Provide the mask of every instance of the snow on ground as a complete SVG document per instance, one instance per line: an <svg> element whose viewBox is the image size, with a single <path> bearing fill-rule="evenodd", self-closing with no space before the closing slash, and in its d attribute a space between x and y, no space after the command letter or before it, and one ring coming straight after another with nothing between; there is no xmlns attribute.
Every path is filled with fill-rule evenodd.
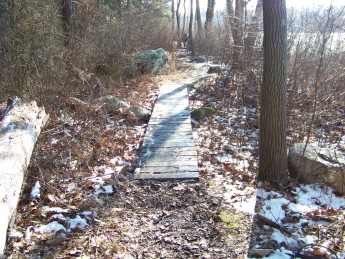
<svg viewBox="0 0 345 259"><path fill-rule="evenodd" d="M273 228L254 219L254 229L250 246L262 249L271 249L270 255L263 258L290 258L299 252L303 255L302 248L306 247L303 251L308 251L312 254L326 255L331 256L332 251L336 251L338 258L344 258L345 248L342 239L345 214L345 199L334 195L331 188L321 185L298 185L290 191L281 192L273 191L268 188L256 188L254 182L256 173L258 169L258 129L254 126L257 120L257 111L253 108L242 107L244 106L227 108L222 98L212 97L217 89L205 85L204 89L190 90L191 108L193 109L205 106L211 106L217 110L218 114L212 118L206 118L199 122L194 122L195 132L194 137L197 144L201 162L200 170L211 175L211 181L215 183L216 188L221 188L225 191L222 196L224 200L230 206L240 211L249 213L253 215L257 213L282 226L292 233L290 237L282 233L279 229Z"/></svg>

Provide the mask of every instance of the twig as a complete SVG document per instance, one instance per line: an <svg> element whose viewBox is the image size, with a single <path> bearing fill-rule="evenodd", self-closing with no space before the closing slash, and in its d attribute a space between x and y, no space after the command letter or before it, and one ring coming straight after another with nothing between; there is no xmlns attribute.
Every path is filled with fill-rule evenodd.
<svg viewBox="0 0 345 259"><path fill-rule="evenodd" d="M286 229L282 226L275 222L262 215L258 213L256 213L255 216L257 219L272 227L273 227L279 230L289 237L292 236L292 233Z"/></svg>

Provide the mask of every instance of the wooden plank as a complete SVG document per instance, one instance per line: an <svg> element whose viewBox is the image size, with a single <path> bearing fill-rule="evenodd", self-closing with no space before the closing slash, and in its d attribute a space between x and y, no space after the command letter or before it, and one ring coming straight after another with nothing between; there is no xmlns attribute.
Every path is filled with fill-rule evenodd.
<svg viewBox="0 0 345 259"><path fill-rule="evenodd" d="M195 156L187 155L175 155L167 156L163 154L163 155L156 156L154 155L150 157L140 157L139 160L141 164L144 164L148 162L148 161L152 162L164 162L169 160L180 161L192 161L197 162L198 160L196 154Z"/></svg>
<svg viewBox="0 0 345 259"><path fill-rule="evenodd" d="M168 119L172 118L179 119L190 118L190 114L189 112L185 112L183 113L178 113L174 114L174 113L169 114L163 113L156 114L152 114L150 119Z"/></svg>
<svg viewBox="0 0 345 259"><path fill-rule="evenodd" d="M197 165L185 165L187 166L180 165L176 165L174 166L150 166L142 167L140 168L140 172L153 173L174 173L183 172L194 171L198 171L198 169Z"/></svg>
<svg viewBox="0 0 345 259"><path fill-rule="evenodd" d="M175 167L176 165L176 160L158 161L157 161L150 160L145 162L140 166L140 168L153 167ZM194 160L190 160L184 161L180 160L179 162L179 166L187 166L185 167L194 166L198 162Z"/></svg>
<svg viewBox="0 0 345 259"><path fill-rule="evenodd" d="M194 145L194 140L192 135L188 135L182 136L184 135L177 136L171 137L173 136L165 137L156 137L156 135L153 136L155 137L150 137L144 138L143 144L144 146L156 143L184 143L182 142L189 143L193 143Z"/></svg>
<svg viewBox="0 0 345 259"><path fill-rule="evenodd" d="M178 124L176 125L185 124L190 124L191 122L191 121L189 117L184 117L178 118L172 117L168 118L170 117L166 118L161 118L153 119L149 121L149 125L156 124Z"/></svg>
<svg viewBox="0 0 345 259"><path fill-rule="evenodd" d="M159 148L152 148L144 147L142 150L141 154L140 152L140 157L141 159L150 158L160 157L167 156L174 156L172 157L179 156L197 156L197 154L196 149L189 149L188 151L188 148L193 148L191 147L184 147L184 149L178 150L171 148L168 151L162 150Z"/></svg>
<svg viewBox="0 0 345 259"><path fill-rule="evenodd" d="M175 138L185 137L189 138L193 138L193 133L189 131L185 132L177 132L172 135L172 134L165 132L157 132L153 135L150 133L144 137L144 142L145 140L145 139L152 138L156 139L171 138L173 136Z"/></svg>
<svg viewBox="0 0 345 259"><path fill-rule="evenodd" d="M155 134L153 138L152 136L145 137L143 143L146 144L154 143L171 142L182 142L184 141L189 142L193 142L194 144L194 140L193 135L188 132L187 131L185 135L184 135L180 133L173 136L166 134L165 135L161 134Z"/></svg>
<svg viewBox="0 0 345 259"><path fill-rule="evenodd" d="M145 152L149 149L152 152L170 152L179 153L183 152L194 151L196 152L196 147L194 146L190 147L162 147L158 148L152 147L143 147L141 153L147 153Z"/></svg>
<svg viewBox="0 0 345 259"><path fill-rule="evenodd" d="M157 124L149 124L149 127L147 131L147 134L151 134L152 136L157 133L177 133L186 132L190 133L192 132L192 128L190 124L181 124L179 128L178 125L174 124L159 125Z"/></svg>
<svg viewBox="0 0 345 259"><path fill-rule="evenodd" d="M168 143L164 142L158 143L154 142L156 143L143 143L143 147L148 147L152 148L153 147L160 148L169 147L167 148L178 147L191 147L195 146L195 143L193 142L188 142L184 143L178 142L170 142Z"/></svg>
<svg viewBox="0 0 345 259"><path fill-rule="evenodd" d="M155 180L170 180L189 179L197 179L199 178L199 174L198 172L190 171L192 172L175 173L161 174L141 173L135 174L133 179L140 180L150 180L148 179Z"/></svg>

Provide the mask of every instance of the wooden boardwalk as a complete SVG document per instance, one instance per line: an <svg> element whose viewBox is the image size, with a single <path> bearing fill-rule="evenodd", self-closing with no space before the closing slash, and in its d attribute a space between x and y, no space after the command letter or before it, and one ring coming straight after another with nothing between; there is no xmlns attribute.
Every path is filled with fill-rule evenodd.
<svg viewBox="0 0 345 259"><path fill-rule="evenodd" d="M153 179L157 180L190 179L197 179L199 175L196 149L193 138L190 116L188 96L187 88L186 84L170 84L160 86L160 92L155 104L153 112L150 119L140 155L138 168L135 170L134 179Z"/></svg>

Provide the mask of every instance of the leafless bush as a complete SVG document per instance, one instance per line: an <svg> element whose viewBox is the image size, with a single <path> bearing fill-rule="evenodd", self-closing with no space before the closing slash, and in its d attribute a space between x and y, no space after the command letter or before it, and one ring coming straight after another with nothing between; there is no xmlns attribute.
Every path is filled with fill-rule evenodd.
<svg viewBox="0 0 345 259"><path fill-rule="evenodd" d="M53 86L56 80L61 80L64 76L63 60L61 54L63 50L61 29L59 18L54 7L56 1L50 0L42 2L24 0L22 1L11 2L3 8L5 10L1 18L1 22L4 26L3 36L1 40L2 52L1 65L3 74L1 80L0 90L2 95L9 94L24 97L39 97L42 101L43 93L42 89Z"/></svg>
<svg viewBox="0 0 345 259"><path fill-rule="evenodd" d="M73 11L69 25L68 32L64 31L61 20L61 7L53 0L45 1L41 3L24 0L7 4L4 12L0 12L1 25L0 32L3 36L1 40L1 63L2 71L0 79L0 86L1 95L18 95L24 97L35 98L39 97L48 104L53 103L57 104L70 96L89 97L95 92L95 88L102 88L114 91L116 86L121 86L122 79L136 74L130 61L130 54L146 49L156 49L161 47L169 51L173 49L172 41L171 23L154 9L148 6L139 11L123 12L121 18L112 6L96 1L89 0L73 2ZM95 84L82 80L88 77L96 79Z"/></svg>
<svg viewBox="0 0 345 259"><path fill-rule="evenodd" d="M345 48L344 33L341 29L344 25L344 8L337 9L331 6L326 9L321 9L314 11L304 10L299 13L295 12L290 13L290 19L293 21L289 35L289 43L290 59L288 89L289 89L288 108L290 125L295 131L299 132L299 138L293 141L301 141L306 137L308 141L312 133L316 137L324 139L327 138L333 142L338 140L339 136L333 139L334 135L329 133L333 130L339 131L339 126L343 126L345 93L344 83L345 75L343 68L345 57Z"/></svg>

